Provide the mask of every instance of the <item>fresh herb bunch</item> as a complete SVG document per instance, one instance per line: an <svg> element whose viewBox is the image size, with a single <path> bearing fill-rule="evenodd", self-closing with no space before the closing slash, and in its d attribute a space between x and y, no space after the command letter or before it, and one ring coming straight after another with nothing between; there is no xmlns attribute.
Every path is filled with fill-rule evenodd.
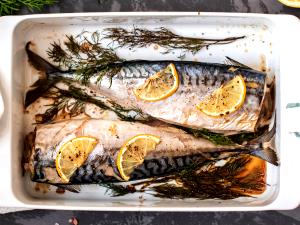
<svg viewBox="0 0 300 225"><path fill-rule="evenodd" d="M14 14L21 9L21 8L25 6L26 7L30 10L32 11L34 10L38 10L40 11L44 6L53 4L57 2L57 0L1 0L0 3L0 16L10 15Z"/></svg>
<svg viewBox="0 0 300 225"><path fill-rule="evenodd" d="M112 40L111 44L118 43L118 48L129 47L127 48L132 48L147 47L152 44L156 44L166 49L161 53L165 54L169 53L175 50L183 50L183 56L188 52L195 54L203 48L207 48L212 45L216 45L227 44L231 43L237 40L245 38L245 36L224 38L225 39L208 39L202 38L186 37L178 35L167 29L167 28L162 27L156 30L151 30L139 28L135 28L132 30L127 30L123 28L108 28L104 30L103 38Z"/></svg>

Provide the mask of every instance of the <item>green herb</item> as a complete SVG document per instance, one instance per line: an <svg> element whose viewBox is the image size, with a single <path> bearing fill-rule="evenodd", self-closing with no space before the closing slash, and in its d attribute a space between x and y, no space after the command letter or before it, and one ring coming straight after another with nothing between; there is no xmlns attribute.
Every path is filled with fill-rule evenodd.
<svg viewBox="0 0 300 225"><path fill-rule="evenodd" d="M48 53L48 57L58 64L59 67L64 67L73 72L77 75L77 77L82 83L86 84L92 76L96 76L99 83L100 83L104 75L112 79L113 76L118 73L121 67L117 63L122 61L112 49L102 48L100 41L100 34L97 32L90 33L88 32L83 32L75 37L72 35L66 35L66 39L63 43L57 42L52 43L50 47L47 52Z"/></svg>
<svg viewBox="0 0 300 225"><path fill-rule="evenodd" d="M231 145L235 144L231 139L224 135L219 133L210 132L209 130L205 129L201 129L201 130L189 128L184 127L180 126L176 126L176 127L185 131L190 134L191 134L196 137L202 137L209 140L215 144L218 145Z"/></svg>
<svg viewBox="0 0 300 225"><path fill-rule="evenodd" d="M288 103L286 107L287 108L291 108L300 107L300 103Z"/></svg>
<svg viewBox="0 0 300 225"><path fill-rule="evenodd" d="M225 136L224 134L212 132L206 129L199 129L201 130L196 129L188 128L176 125L176 127L187 132L187 133L191 134L196 137L201 137L209 140L212 142L217 145L226 145L243 144L263 135L267 128L268 127L264 127L255 132L241 133Z"/></svg>
<svg viewBox="0 0 300 225"><path fill-rule="evenodd" d="M19 11L22 7L26 7L31 11L35 10L39 10L40 12L44 6L53 4L57 2L57 0L1 0L0 3L0 16L10 15L14 14Z"/></svg>
<svg viewBox="0 0 300 225"><path fill-rule="evenodd" d="M240 39L242 39L246 36L223 38L225 39L209 39L188 37L180 36L165 28L162 27L156 30L150 30L139 28L135 28L129 31L123 28L109 28L105 29L104 34L104 39L112 39L112 44L116 42L118 43L118 48L126 47L131 48L147 47L152 44L155 44L165 48L164 54L169 53L176 49L185 51L180 57L184 57L184 54L188 52L195 54L203 48L207 48L212 45L217 45L228 44Z"/></svg>
<svg viewBox="0 0 300 225"><path fill-rule="evenodd" d="M210 131L206 129L203 129L199 131L198 132L203 138L205 138L218 145L233 145L234 143L231 139L226 136L222 134L211 132ZM197 132L198 131L194 131L196 134Z"/></svg>
<svg viewBox="0 0 300 225"><path fill-rule="evenodd" d="M84 92L81 88L75 87L68 82L68 89L66 90L55 87L47 92L43 97L53 99L54 101L50 106L44 113L36 115L36 123L44 123L52 121L58 114L59 112L63 111L68 112L70 117L74 117L84 112L86 102L87 103L91 103L104 110L110 110L114 112L122 120L129 121L146 120L151 119L146 116L138 109L127 109L110 100L105 102L100 99L91 96Z"/></svg>
<svg viewBox="0 0 300 225"><path fill-rule="evenodd" d="M265 128L259 129L259 130L255 132L241 133L228 136L229 139L235 143L242 144L244 144L244 142L248 142L254 139L263 135L268 128L267 127Z"/></svg>

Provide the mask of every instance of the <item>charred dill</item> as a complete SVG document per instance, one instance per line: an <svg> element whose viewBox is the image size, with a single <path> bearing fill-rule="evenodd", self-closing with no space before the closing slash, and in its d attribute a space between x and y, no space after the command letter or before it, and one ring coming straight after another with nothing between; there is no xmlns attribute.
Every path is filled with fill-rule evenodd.
<svg viewBox="0 0 300 225"><path fill-rule="evenodd" d="M130 193L135 193L136 191L135 187L131 185L126 185L126 186L114 184L115 183L102 183L98 185L108 188L107 189L106 193L109 189L111 192L111 193L114 197L123 196Z"/></svg>
<svg viewBox="0 0 300 225"><path fill-rule="evenodd" d="M228 44L233 42L237 40L245 38L245 36L224 38L225 39L214 39L196 38L180 36L165 28L162 27L156 30L150 30L139 28L135 28L129 31L123 28L109 28L105 29L104 35L104 39L111 39L113 43L117 42L119 48L127 47L131 49L137 47L147 47L152 44L155 44L165 48L164 54L169 53L176 49L183 50L185 53L188 52L195 54L203 48L207 48L212 45L219 45Z"/></svg>
<svg viewBox="0 0 300 225"><path fill-rule="evenodd" d="M67 96L63 96L60 92L59 90L53 91L55 90L50 90L42 97L53 99L53 103L46 106L51 106L44 113L35 115L35 119L37 124L46 123L52 121L57 116L59 112L67 112L70 117L74 117L84 112L85 104L86 103L82 101L77 99L77 100L71 98Z"/></svg>
<svg viewBox="0 0 300 225"><path fill-rule="evenodd" d="M245 167L251 160L249 156L239 156L232 158L222 167L214 166L214 164L210 162L205 165L209 168L200 171L192 169L184 171L176 176L176 179L181 185L168 184L164 184L157 186L151 188L158 193L153 194L157 197L166 198L178 198L180 199L185 198L212 199L216 198L225 200L228 199L233 199L239 197L250 197L249 192L255 191L262 192L266 185L263 179L264 174L260 171L255 171L249 176L243 177L239 177L239 175Z"/></svg>
<svg viewBox="0 0 300 225"><path fill-rule="evenodd" d="M202 200L207 199L220 199L224 200L237 198L240 197L251 197L251 192L263 192L266 186L264 179L264 173L256 168L253 172L246 176L242 177L239 176L246 166L251 160L250 156L242 155L238 155L235 157L231 157L223 167L215 166L216 161L207 161L198 165L191 165L179 173L163 177L156 178L149 180L130 184L135 188L128 189L128 186L124 186L115 184L106 187L111 190L112 196L121 196L135 192L149 192L157 197L164 198L182 199L187 198L194 198ZM144 185L139 189L136 187L142 185Z"/></svg>

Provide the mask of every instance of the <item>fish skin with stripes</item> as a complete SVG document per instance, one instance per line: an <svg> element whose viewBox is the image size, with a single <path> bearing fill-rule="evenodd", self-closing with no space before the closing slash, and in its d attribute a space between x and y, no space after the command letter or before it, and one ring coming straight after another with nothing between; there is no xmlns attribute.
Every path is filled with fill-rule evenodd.
<svg viewBox="0 0 300 225"><path fill-rule="evenodd" d="M36 130L29 139L32 143L27 143L29 153L28 166L31 173L31 179L36 182L47 183L57 185L62 184L66 184L59 175L56 170L55 159L62 145L75 137L86 136L95 138L99 141L84 163L74 173L71 177L68 184L86 184L112 182L120 182L124 181L120 176L116 163L118 154L122 146L131 138L139 134L149 134L157 136L161 139L155 149L147 153L142 164L139 165L130 175L130 180L136 180L158 176L162 176L182 170L188 166L197 164L207 160L218 160L234 156L241 153L250 154L252 150L240 145L220 146L202 138L197 138L177 128L162 124L154 126L136 122L118 121L90 119L76 119L47 124L37 125Z"/></svg>
<svg viewBox="0 0 300 225"><path fill-rule="evenodd" d="M266 84L266 74L249 68L237 65L236 66L221 64L184 61L152 61L138 60L136 61L128 61L113 63L105 66L105 70L111 70L118 71L114 74L104 75L99 83L97 73L89 78L85 86L93 90L94 95L105 96L125 108L131 109L136 108L146 115L168 123L196 129L207 129L211 131L223 133L230 132L255 132L259 127L263 126L270 117L274 110L271 103L266 95L269 95L268 88ZM245 82L247 88L245 100L242 106L234 112L224 116L218 117L212 117L205 114L198 110L196 106L200 102L207 96L226 82L232 79L237 75L241 75ZM176 92L167 98L154 102L148 102L137 99L133 91L145 82L147 78L166 68L172 62L177 70L180 82ZM70 80L77 82L75 74L70 71L63 71L48 62L27 48L27 53L30 63L38 69L46 72L46 77L36 83L37 88L27 92L26 100L28 104L36 99L41 92L45 91L61 78ZM104 68L98 68L100 72Z"/></svg>

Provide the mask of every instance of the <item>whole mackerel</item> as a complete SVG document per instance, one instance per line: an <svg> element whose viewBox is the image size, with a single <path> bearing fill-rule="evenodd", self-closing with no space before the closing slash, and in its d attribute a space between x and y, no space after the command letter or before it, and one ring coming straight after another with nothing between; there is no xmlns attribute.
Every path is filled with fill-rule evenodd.
<svg viewBox="0 0 300 225"><path fill-rule="evenodd" d="M273 164L277 164L276 154L270 150L261 148L259 144L256 149L244 147L239 145L223 146L216 145L205 139L201 138L197 138L179 129L165 125L150 125L134 122L88 119L82 119L78 120L68 120L56 123L44 125L38 125L35 132L26 138L29 155L28 163L31 174L32 181L54 184L59 184L64 183L56 171L55 159L60 147L70 139L81 136L89 136L97 139L98 143L85 162L73 175L70 180L69 184L85 184L107 182L115 182L122 181L115 162L120 149L127 140L139 134L151 134L160 137L160 142L153 151L147 153L142 164L129 175L131 180L160 176L176 172L192 164L200 163L206 160L214 160L226 158L240 154L248 154L262 156Z"/></svg>
<svg viewBox="0 0 300 225"><path fill-rule="evenodd" d="M99 71L105 69L117 71L113 76L104 76L100 83L97 74L89 78L87 84L93 91L94 96L100 95L105 96L123 107L131 109L136 108L148 116L173 124L198 129L206 129L217 132L239 132L243 131L252 132L256 131L258 127L265 125L265 121L269 120L273 112L273 100L269 97L270 93L266 84L266 74L243 66L205 63L199 62L173 61L127 61L118 63L112 63L103 67L99 67ZM237 75L241 75L245 81L247 88L245 101L241 108L231 114L220 117L212 117L205 114L196 108L196 105L208 95L225 83ZM133 90L143 84L146 79L167 67L170 63L174 64L178 73L180 81L179 88L174 94L167 98L156 102L148 102L137 99L133 92ZM27 54L32 65L38 69L46 71L47 77L39 81L34 85L39 87L28 92L26 98L26 106L35 100L37 95L46 90L58 80L62 78L76 81L76 75L70 71L63 71L48 62L30 50L27 44Z"/></svg>

